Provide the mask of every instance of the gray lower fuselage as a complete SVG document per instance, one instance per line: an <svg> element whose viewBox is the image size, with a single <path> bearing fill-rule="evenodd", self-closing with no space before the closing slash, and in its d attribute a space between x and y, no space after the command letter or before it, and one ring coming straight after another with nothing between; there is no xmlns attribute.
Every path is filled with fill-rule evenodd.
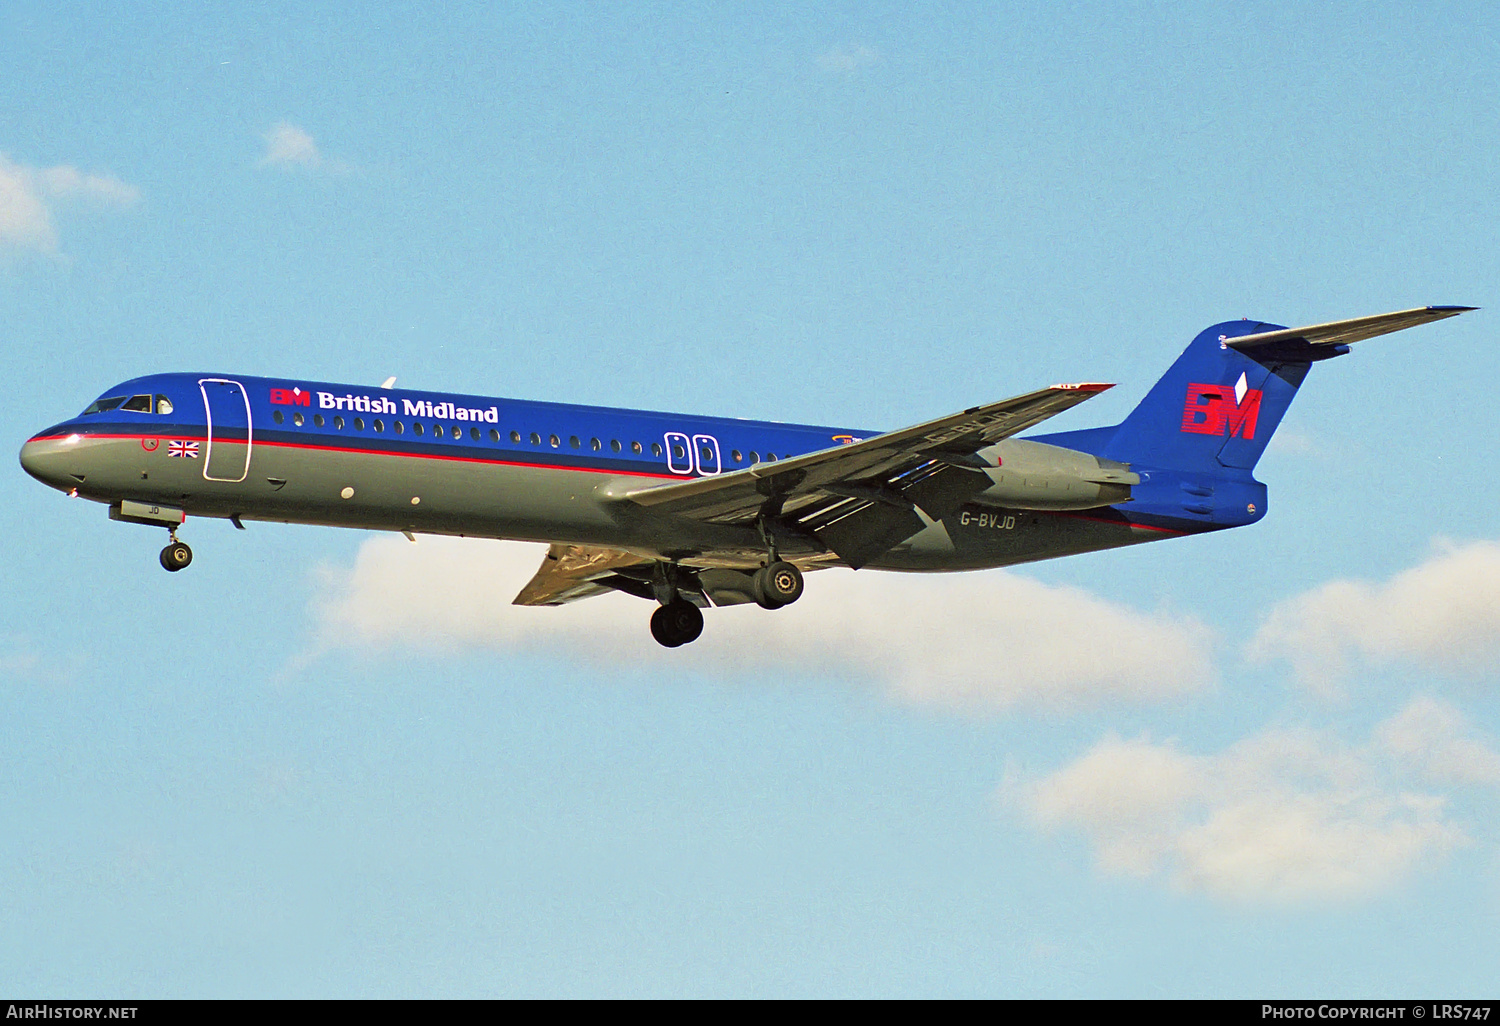
<svg viewBox="0 0 1500 1026"><path fill-rule="evenodd" d="M95 502L157 504L196 516L610 547L689 564L698 558L751 569L764 561L764 543L753 525L713 524L649 511L617 498L646 484L640 475L484 461L310 448L252 441L247 459L245 442L215 440L215 463L245 470L242 480L208 479L208 460L171 454L172 436L48 432L29 442L22 458L29 472L49 484ZM930 524L871 564L871 568L908 571L974 570L1147 541L1186 532L1129 522L1109 509L1048 510L1011 506L982 495L957 513ZM813 542L792 537L780 539L784 556L809 567L838 565L840 561Z"/></svg>

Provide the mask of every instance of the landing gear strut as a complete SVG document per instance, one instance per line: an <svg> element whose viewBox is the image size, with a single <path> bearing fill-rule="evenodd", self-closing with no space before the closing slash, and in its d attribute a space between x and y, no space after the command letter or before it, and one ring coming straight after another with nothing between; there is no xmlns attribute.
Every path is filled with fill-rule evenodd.
<svg viewBox="0 0 1500 1026"><path fill-rule="evenodd" d="M176 572L185 568L191 563L193 555L189 546L176 538L174 530L170 534L170 543L160 552L160 562L163 568L170 572Z"/></svg>
<svg viewBox="0 0 1500 1026"><path fill-rule="evenodd" d="M766 564L754 572L752 579L752 591L757 604L766 609L777 609L795 602L802 595L804 587L803 574L797 566L780 558L774 531L774 517L770 514L779 513L780 500L774 500L774 509L765 507L755 524L767 551Z"/></svg>
<svg viewBox="0 0 1500 1026"><path fill-rule="evenodd" d="M650 621L652 636L663 646L673 648L692 642L701 635L703 628L703 615L695 605L679 597L658 608L653 614Z"/></svg>

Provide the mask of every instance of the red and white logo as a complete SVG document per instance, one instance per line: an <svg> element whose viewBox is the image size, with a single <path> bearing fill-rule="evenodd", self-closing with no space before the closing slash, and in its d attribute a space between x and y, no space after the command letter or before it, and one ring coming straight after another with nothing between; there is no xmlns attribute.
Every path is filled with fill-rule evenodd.
<svg viewBox="0 0 1500 1026"><path fill-rule="evenodd" d="M274 405L311 406L311 393L300 389L299 386L292 389L270 388L270 402Z"/></svg>
<svg viewBox="0 0 1500 1026"><path fill-rule="evenodd" d="M1246 377L1243 372L1234 387L1201 383L1190 383L1187 387L1181 428L1181 432L1254 439L1262 396L1262 390L1248 388Z"/></svg>

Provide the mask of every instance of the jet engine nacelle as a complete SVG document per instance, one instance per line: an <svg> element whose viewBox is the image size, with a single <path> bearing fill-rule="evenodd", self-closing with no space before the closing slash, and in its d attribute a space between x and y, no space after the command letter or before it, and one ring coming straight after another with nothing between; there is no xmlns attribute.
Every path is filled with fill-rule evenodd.
<svg viewBox="0 0 1500 1026"><path fill-rule="evenodd" d="M1130 501L1132 486L1140 483L1140 476L1130 471L1128 465L1071 449L1022 439L1007 439L977 453L988 465L983 470L993 483L971 501L1010 508L1044 510L1076 510L1100 507Z"/></svg>

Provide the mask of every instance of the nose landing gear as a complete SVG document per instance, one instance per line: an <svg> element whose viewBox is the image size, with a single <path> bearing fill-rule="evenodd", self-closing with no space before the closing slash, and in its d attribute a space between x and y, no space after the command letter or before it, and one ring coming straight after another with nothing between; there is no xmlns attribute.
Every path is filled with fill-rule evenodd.
<svg viewBox="0 0 1500 1026"><path fill-rule="evenodd" d="M170 572L176 572L185 568L191 563L193 555L189 546L176 538L175 530L170 535L170 543L160 552L160 562L163 568Z"/></svg>

